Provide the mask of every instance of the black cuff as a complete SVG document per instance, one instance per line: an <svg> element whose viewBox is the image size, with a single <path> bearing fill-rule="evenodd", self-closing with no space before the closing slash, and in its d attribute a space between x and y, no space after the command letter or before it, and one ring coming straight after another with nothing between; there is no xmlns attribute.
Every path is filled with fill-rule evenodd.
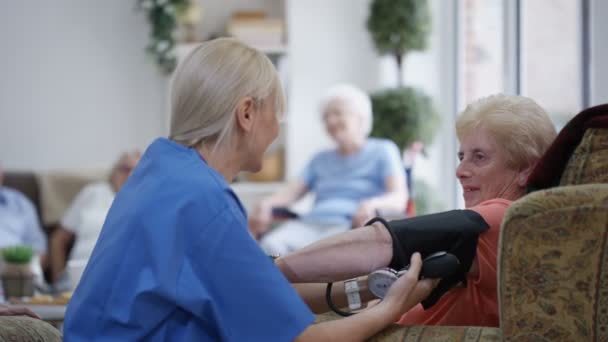
<svg viewBox="0 0 608 342"><path fill-rule="evenodd" d="M423 259L434 253L442 251L455 255L460 263L460 268L451 275L443 278L430 295L422 303L425 310L435 304L444 293L460 283L466 284L466 276L476 255L477 242L479 234L490 227L477 212L470 210L454 210L440 213L420 216L389 222L381 218L375 218L369 221L366 225L381 221L391 234L393 249L393 257L389 267L399 271L409 264L411 256L414 252L419 252Z"/></svg>

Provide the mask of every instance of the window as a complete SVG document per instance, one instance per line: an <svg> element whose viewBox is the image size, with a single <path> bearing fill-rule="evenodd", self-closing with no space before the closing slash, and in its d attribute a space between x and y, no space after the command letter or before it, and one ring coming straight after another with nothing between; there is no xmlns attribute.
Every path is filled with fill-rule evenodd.
<svg viewBox="0 0 608 342"><path fill-rule="evenodd" d="M522 0L521 5L521 93L533 99L547 110L557 127L561 128L565 123L582 109L583 104L582 37L581 30L582 26L581 1L577 0Z"/></svg>
<svg viewBox="0 0 608 342"><path fill-rule="evenodd" d="M462 2L460 23L461 41L460 52L459 103L460 109L479 98L504 91L505 48L504 39L504 9L502 0L466 0Z"/></svg>

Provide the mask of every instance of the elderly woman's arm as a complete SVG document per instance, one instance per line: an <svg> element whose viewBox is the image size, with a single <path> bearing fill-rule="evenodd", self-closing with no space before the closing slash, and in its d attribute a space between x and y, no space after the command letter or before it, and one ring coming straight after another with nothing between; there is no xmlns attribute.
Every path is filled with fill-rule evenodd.
<svg viewBox="0 0 608 342"><path fill-rule="evenodd" d="M383 141L376 152L377 156L376 172L381 176L384 182L384 191L376 196L362 200L357 210L353 215L352 222L352 227L361 227L370 219L378 215L378 211L404 213L408 196L408 190L406 184L404 168L399 149L393 142L387 141Z"/></svg>
<svg viewBox="0 0 608 342"><path fill-rule="evenodd" d="M33 318L41 319L40 316L35 313L30 309L26 307L14 306L10 306L2 304L0 304L0 316L21 316L19 315L29 316Z"/></svg>
<svg viewBox="0 0 608 342"><path fill-rule="evenodd" d="M276 260L277 265L290 282L294 283L313 282L329 282L348 279L359 276L366 275L389 264L393 256L392 239L387 229L379 222L372 225L349 231L317 242Z"/></svg>
<svg viewBox="0 0 608 342"><path fill-rule="evenodd" d="M52 233L50 240L50 251L49 255L51 278L51 284L55 283L60 277L65 270L66 264L66 258L69 246L74 240L76 235L70 230L61 225Z"/></svg>
<svg viewBox="0 0 608 342"><path fill-rule="evenodd" d="M403 172L398 172L400 173L385 178L385 192L380 196L369 198L361 202L353 217L352 222L353 227L361 227L372 218L378 215L379 211L403 212L406 206L406 202L408 198L408 193Z"/></svg>
<svg viewBox="0 0 608 342"><path fill-rule="evenodd" d="M380 221L371 225L348 231L314 243L276 260L277 265L290 282L299 283L333 282L352 278L368 274L376 270L389 265L393 257L393 239L388 229ZM477 258L475 256L468 272L475 276L480 272ZM478 224L474 222L470 224Z"/></svg>
<svg viewBox="0 0 608 342"><path fill-rule="evenodd" d="M258 237L266 231L272 219L272 208L277 207L285 207L290 205L303 196L308 190L306 184L300 180L296 180L289 183L271 196L265 198L258 202L249 217L249 229L254 237Z"/></svg>

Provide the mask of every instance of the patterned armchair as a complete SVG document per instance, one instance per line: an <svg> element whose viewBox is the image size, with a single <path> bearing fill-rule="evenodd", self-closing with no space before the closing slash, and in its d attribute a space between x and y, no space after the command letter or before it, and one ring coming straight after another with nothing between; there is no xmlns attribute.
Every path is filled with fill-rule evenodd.
<svg viewBox="0 0 608 342"><path fill-rule="evenodd" d="M503 222L499 266L499 288L501 329L504 339L518 341L546 340L551 341L608 341L608 132L607 128L591 128L586 130L583 138L569 159L557 187L532 193L513 204Z"/></svg>
<svg viewBox="0 0 608 342"><path fill-rule="evenodd" d="M476 327L392 326L374 337L375 341L608 341L608 128L590 128L585 130L582 138L566 163L560 178L559 186L534 192L515 202L509 210L503 222L499 256L499 284L500 328ZM328 320L327 314L319 316L319 320Z"/></svg>

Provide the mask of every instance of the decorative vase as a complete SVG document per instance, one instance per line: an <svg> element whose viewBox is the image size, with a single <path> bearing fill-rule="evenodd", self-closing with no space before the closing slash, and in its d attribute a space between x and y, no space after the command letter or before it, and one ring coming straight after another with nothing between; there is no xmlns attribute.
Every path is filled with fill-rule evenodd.
<svg viewBox="0 0 608 342"><path fill-rule="evenodd" d="M3 271L1 276L4 293L5 298L9 298L14 297L18 298L23 297L31 297L34 293L34 276L32 272L30 263L20 264L5 262Z"/></svg>
<svg viewBox="0 0 608 342"><path fill-rule="evenodd" d="M187 43L199 42L201 40L199 30L200 23L203 15L203 9L198 1L190 1L185 10L178 16L179 30L178 34L180 37L180 41Z"/></svg>

